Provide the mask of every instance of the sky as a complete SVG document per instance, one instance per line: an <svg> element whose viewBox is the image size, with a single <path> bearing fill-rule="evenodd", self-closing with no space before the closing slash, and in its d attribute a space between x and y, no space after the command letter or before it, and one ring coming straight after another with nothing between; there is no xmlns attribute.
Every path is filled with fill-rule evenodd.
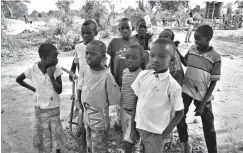
<svg viewBox="0 0 243 153"><path fill-rule="evenodd" d="M28 8L28 11L30 14L33 10L37 10L39 12L43 12L41 11L48 12L49 10L53 10L57 9L55 3L58 0L30 0L30 2L31 3L27 4ZM133 8L137 6L136 0L114 0L112 1L116 2L120 4L115 6L117 10L120 10L122 8L126 8L129 6L133 7ZM71 6L71 9L80 9L83 5L85 1L86 0L74 0L74 2ZM207 0L190 0L190 7L193 8L197 5L201 5L201 6L205 5L205 1ZM219 0L225 3L229 2L233 2L236 0ZM121 2L123 3L120 3Z"/></svg>

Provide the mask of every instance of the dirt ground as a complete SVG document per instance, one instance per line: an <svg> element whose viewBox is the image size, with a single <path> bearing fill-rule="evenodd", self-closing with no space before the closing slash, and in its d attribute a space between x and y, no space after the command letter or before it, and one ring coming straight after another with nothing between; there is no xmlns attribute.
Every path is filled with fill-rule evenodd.
<svg viewBox="0 0 243 153"><path fill-rule="evenodd" d="M215 36L211 44L222 56L222 76L215 89L214 93L215 99L213 102L213 111L215 115L215 126L217 134L218 149L220 153L238 153L243 152L243 107L242 103L243 91L243 83L241 80L243 76L243 42L242 38L243 34L243 30L236 31L216 31ZM1 119L1 147L2 153L33 153L32 146L32 123L34 118L33 113L34 111L33 96L32 92L18 85L15 81L16 77L34 62L38 60L37 50L32 50L28 57L24 60L13 62L11 64L7 64L1 67ZM189 131L191 141L195 152L206 152L201 121L199 117L193 116L194 107L192 106L188 115ZM61 105L61 117L64 129L68 132L68 120L71 104L69 99L71 94L71 84L68 79L68 76L65 72L62 77L63 79L63 89ZM69 69L73 58L73 52L61 53L59 57L59 65ZM175 40L179 40L183 43L185 36L185 31L175 32L176 37ZM186 52L193 43L186 44L181 43L179 49L184 55ZM122 149L114 149L118 142L111 140L111 144L110 152L118 152ZM76 144L70 143L66 152L76 152L74 148ZM241 39L233 39L237 36L241 36ZM172 150L171 152L178 153Z"/></svg>

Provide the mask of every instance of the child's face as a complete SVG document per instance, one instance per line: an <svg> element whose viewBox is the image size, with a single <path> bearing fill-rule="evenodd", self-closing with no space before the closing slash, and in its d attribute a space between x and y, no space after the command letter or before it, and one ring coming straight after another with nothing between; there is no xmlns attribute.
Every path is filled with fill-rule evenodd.
<svg viewBox="0 0 243 153"><path fill-rule="evenodd" d="M49 54L48 52L48 56L43 58L45 65L49 67L50 66L55 66L58 62L58 57L57 59L58 55L58 51L56 50L51 51Z"/></svg>
<svg viewBox="0 0 243 153"><path fill-rule="evenodd" d="M159 38L163 38L166 39L171 40L172 36L172 33L169 31L165 30L161 32L159 36ZM173 41L173 40L172 39L172 41Z"/></svg>
<svg viewBox="0 0 243 153"><path fill-rule="evenodd" d="M94 40L94 39L97 34L97 33L94 29L94 25L90 24L91 25L82 25L81 30L81 35L83 40L85 44L87 44L91 41Z"/></svg>
<svg viewBox="0 0 243 153"><path fill-rule="evenodd" d="M119 30L121 34L123 39L128 40L130 39L132 31L132 23L129 21L121 21L119 25Z"/></svg>
<svg viewBox="0 0 243 153"><path fill-rule="evenodd" d="M130 48L129 47L125 55L126 61L127 62L129 71L133 71L137 70L140 66L142 59L140 55L140 53L139 49L135 48L132 49Z"/></svg>
<svg viewBox="0 0 243 153"><path fill-rule="evenodd" d="M172 53L173 47L171 45L167 45L153 44L151 48L150 55L150 64L154 71L158 72L160 71L168 68L170 63L172 59Z"/></svg>
<svg viewBox="0 0 243 153"><path fill-rule="evenodd" d="M140 21L138 24L137 28L136 29L137 32L139 36L144 36L145 35L147 31L146 24L144 21Z"/></svg>
<svg viewBox="0 0 243 153"><path fill-rule="evenodd" d="M210 39L202 35L197 31L195 31L194 35L195 43L199 49L203 49L209 46L209 41Z"/></svg>
<svg viewBox="0 0 243 153"><path fill-rule="evenodd" d="M101 62L103 58L103 56L99 47L94 44L90 43L92 44L88 44L86 48L86 57L85 55L87 63L90 67L95 67L101 64Z"/></svg>

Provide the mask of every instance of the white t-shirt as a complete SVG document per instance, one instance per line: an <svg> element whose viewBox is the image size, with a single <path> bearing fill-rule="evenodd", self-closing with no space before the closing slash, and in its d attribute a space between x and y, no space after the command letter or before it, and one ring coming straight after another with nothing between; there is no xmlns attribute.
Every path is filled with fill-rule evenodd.
<svg viewBox="0 0 243 153"><path fill-rule="evenodd" d="M165 130L168 125L170 121L170 114L172 110L177 111L184 109L184 107L181 94L182 90L179 84L173 78L168 71L164 73L161 73L156 75L154 70L145 70L140 73L131 86L138 98L136 110L136 114L135 118L136 124L136 128L148 131L154 133L161 134Z"/></svg>
<svg viewBox="0 0 243 153"><path fill-rule="evenodd" d="M34 65L27 69L24 73L26 77L26 78L30 79L34 88L36 88L35 95L35 101L34 101L36 106L40 106L41 109L46 109L55 108L60 106L60 96L54 89L50 79L47 73L45 74L44 75L40 69L39 70L38 63L40 62L35 62ZM56 65L56 69L54 73L55 80L58 77L63 73L60 66Z"/></svg>

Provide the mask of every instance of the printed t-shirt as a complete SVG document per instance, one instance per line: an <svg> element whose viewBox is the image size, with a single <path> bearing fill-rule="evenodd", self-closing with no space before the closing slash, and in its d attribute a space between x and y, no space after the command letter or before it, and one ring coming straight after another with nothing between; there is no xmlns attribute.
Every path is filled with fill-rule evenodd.
<svg viewBox="0 0 243 153"><path fill-rule="evenodd" d="M110 105L114 105L119 104L120 100L120 88L119 88L109 70L107 69L100 71L95 71L91 69L87 64L80 72L78 84L80 90L82 90L81 100L84 108L84 122L89 125L90 128L96 130L106 130L109 126L109 114L108 109Z"/></svg>
<svg viewBox="0 0 243 153"><path fill-rule="evenodd" d="M122 82L122 73L125 68L127 68L127 63L125 59L125 54L127 50L129 45L131 44L138 43L130 38L130 41L125 41L124 39L120 38L115 38L113 39L112 39L109 45L107 50L107 54L111 56L111 60L110 67L111 72L115 79L118 85L121 86Z"/></svg>

